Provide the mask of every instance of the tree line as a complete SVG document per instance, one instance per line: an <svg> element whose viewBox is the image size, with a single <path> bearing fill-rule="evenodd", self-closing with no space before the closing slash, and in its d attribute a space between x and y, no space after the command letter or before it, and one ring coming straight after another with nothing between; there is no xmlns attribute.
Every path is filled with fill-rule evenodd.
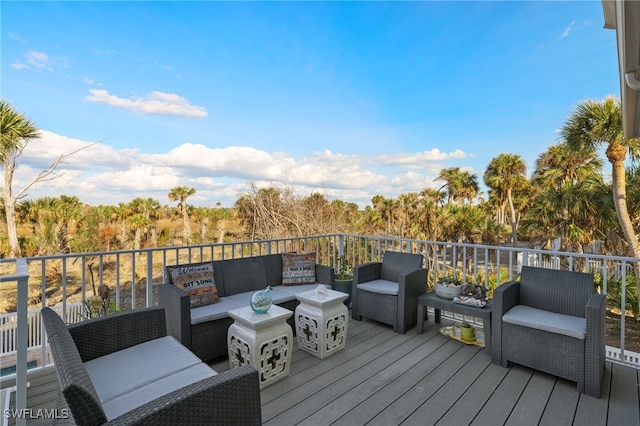
<svg viewBox="0 0 640 426"><path fill-rule="evenodd" d="M516 244L520 239L549 249L553 240L560 239L560 250L581 252L596 241L601 241L602 252L640 257L637 233L640 228L640 140L623 138L620 102L611 96L601 101L586 101L580 104L561 128L561 140L540 154L530 175L522 158L516 153L502 153L492 158L481 177L455 166L442 169L436 179L437 187L390 197L375 194L363 210L350 201L332 200L320 193L297 195L293 188L281 184L259 189L255 184L230 207L195 207L187 203L197 189L184 186L170 189L166 198L176 206L163 205L153 198L139 198L114 206L88 206L73 196L44 197L33 200L20 199L25 190L11 192L12 174L24 146L38 137L37 127L2 100L2 142L0 157L5 177L2 192L2 226L7 230L0 235L0 252L8 256L97 251L241 239L264 239L343 232L443 241L490 244ZM479 178L487 185L488 193L479 192ZM610 170L599 154L602 147ZM640 266L635 265L636 276L640 276ZM56 168L53 163L44 179Z"/></svg>

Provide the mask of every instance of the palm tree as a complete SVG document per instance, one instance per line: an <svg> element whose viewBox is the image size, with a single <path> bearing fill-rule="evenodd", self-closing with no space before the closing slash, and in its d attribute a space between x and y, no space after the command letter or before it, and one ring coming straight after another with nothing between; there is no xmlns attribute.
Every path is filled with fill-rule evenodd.
<svg viewBox="0 0 640 426"><path fill-rule="evenodd" d="M137 250L141 248L141 240L142 232L150 225L150 221L145 215L140 213L136 213L128 218L127 221L130 225L134 232L134 249Z"/></svg>
<svg viewBox="0 0 640 426"><path fill-rule="evenodd" d="M524 186L526 179L526 166L521 156L516 154L505 154L503 153L491 159L484 174L484 180L486 185L497 193L499 198L504 198L509 206L510 216L510 220L512 231L512 242L515 247L517 244L517 221L512 194L514 189Z"/></svg>
<svg viewBox="0 0 640 426"><path fill-rule="evenodd" d="M569 238L569 227L575 228L576 222L588 223L594 204L597 200L593 191L597 187L596 182L601 179L602 161L598 158L595 150L584 149L580 151L574 150L564 141L550 147L536 159L536 168L532 176L532 184L541 190L534 200L533 209L527 221L527 228L534 229L546 220L548 225L552 223L553 231L544 237L542 232L538 237L548 241L557 237L561 238L561 249L566 250L571 244Z"/></svg>
<svg viewBox="0 0 640 426"><path fill-rule="evenodd" d="M157 247L157 221L159 217L160 203L156 200L152 198L141 198L139 197L132 200L130 203L131 210L136 213L142 214L147 220L149 230L145 229L143 231L147 234L145 239L151 240L150 245L152 247Z"/></svg>
<svg viewBox="0 0 640 426"><path fill-rule="evenodd" d="M179 205L178 207L182 214L183 222L183 242L185 245L188 244L191 237L190 218L189 219L188 207L186 202L187 198L195 194L196 192L195 188L191 188L184 186L176 187L171 190L168 195L169 201L179 201Z"/></svg>
<svg viewBox="0 0 640 426"><path fill-rule="evenodd" d="M470 204L478 193L479 189L477 180L477 176L472 174L467 171L462 170L458 167L444 168L435 179L444 181L445 183L440 189L447 187L447 203L455 203L462 204L466 199Z"/></svg>
<svg viewBox="0 0 640 426"><path fill-rule="evenodd" d="M640 159L640 139L625 139L623 134L622 117L622 109L619 100L610 96L601 101L587 100L580 104L561 129L561 135L574 150L592 150L602 145L606 146L605 154L612 167L612 184L614 204L619 223L633 257L640 258L640 245L632 224L628 211L626 191L625 162L628 153L633 161ZM640 262L635 262L634 269L636 280L640 280Z"/></svg>
<svg viewBox="0 0 640 426"><path fill-rule="evenodd" d="M69 230L68 230L70 222L75 220L82 215L82 205L77 196L70 196L62 194L55 200L54 213L58 226L56 238L56 247L59 253L70 253L69 242Z"/></svg>
<svg viewBox="0 0 640 426"><path fill-rule="evenodd" d="M16 197L13 196L12 189L13 174L17 164L17 159L21 154L25 146L34 139L39 138L39 131L36 127L28 118L14 110L14 108L6 101L0 99L0 161L4 170L4 186L2 191L7 227L9 247L9 251L8 255L10 258L22 256L18 238L15 213Z"/></svg>
<svg viewBox="0 0 640 426"><path fill-rule="evenodd" d="M111 221L115 222L119 222L120 226L120 243L121 247L125 247L128 239L127 236L127 222L128 218L132 215L132 211L130 205L124 202L120 202L113 212L112 216Z"/></svg>

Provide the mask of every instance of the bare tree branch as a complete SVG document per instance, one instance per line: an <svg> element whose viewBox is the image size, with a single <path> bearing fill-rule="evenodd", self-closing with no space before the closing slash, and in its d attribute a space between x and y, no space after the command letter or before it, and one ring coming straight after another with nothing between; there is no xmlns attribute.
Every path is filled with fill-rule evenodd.
<svg viewBox="0 0 640 426"><path fill-rule="evenodd" d="M62 174L56 174L55 170L65 157L69 157L100 142L94 142L69 153L65 154L61 154L52 164L38 174L34 179L15 195L15 199L19 199L25 196L25 192L37 183L44 182L56 179L64 175Z"/></svg>

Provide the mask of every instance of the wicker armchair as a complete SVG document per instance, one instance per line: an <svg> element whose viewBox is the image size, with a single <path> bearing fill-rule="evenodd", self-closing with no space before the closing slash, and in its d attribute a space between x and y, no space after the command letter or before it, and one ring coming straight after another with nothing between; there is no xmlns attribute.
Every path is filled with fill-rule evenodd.
<svg viewBox="0 0 640 426"><path fill-rule="evenodd" d="M352 319L361 320L363 316L386 324L390 324L397 333L404 334L409 326L416 324L417 314L418 297L427 292L427 269L422 268L423 255L417 254L385 251L382 262L372 262L357 266L354 269L352 296Z"/></svg>
<svg viewBox="0 0 640 426"><path fill-rule="evenodd" d="M94 319L67 326L51 308L43 308L41 312L56 367L60 391L57 407L68 410L72 417L68 419L61 419L60 424L97 425L165 425L228 424L261 425L261 404L257 370L250 366L246 366L218 374L200 361L195 356L166 333L164 309L159 308L141 309ZM127 380L121 372L131 368L132 363L147 363L151 369L163 370L167 359L175 360L191 361L191 366L184 365L184 369L180 371L180 364L174 374L155 380L148 378L148 382L121 397L115 397L109 401L103 401L97 389L121 390ZM132 348L147 347L161 341L171 344L172 351L149 353L141 359L132 359L131 354L119 356ZM108 368L97 375L107 379L108 383L100 382L87 366L92 362L105 360L110 359L123 368ZM149 401L111 418L109 413L114 411L112 401L123 398L128 399L128 404L142 399Z"/></svg>
<svg viewBox="0 0 640 426"><path fill-rule="evenodd" d="M509 361L576 382L578 391L594 397L600 397L605 358L605 325L606 299L604 295L594 293L593 274L528 267L523 267L519 282L510 282L498 286L494 292L492 319L492 362L507 368Z"/></svg>

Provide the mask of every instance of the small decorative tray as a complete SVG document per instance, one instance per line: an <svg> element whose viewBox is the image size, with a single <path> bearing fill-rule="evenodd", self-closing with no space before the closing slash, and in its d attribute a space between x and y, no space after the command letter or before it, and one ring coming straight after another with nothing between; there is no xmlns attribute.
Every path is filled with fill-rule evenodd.
<svg viewBox="0 0 640 426"><path fill-rule="evenodd" d="M486 300L473 298L473 297L460 296L454 298L453 301L455 303L464 305L477 307L482 308L486 306L487 304Z"/></svg>

